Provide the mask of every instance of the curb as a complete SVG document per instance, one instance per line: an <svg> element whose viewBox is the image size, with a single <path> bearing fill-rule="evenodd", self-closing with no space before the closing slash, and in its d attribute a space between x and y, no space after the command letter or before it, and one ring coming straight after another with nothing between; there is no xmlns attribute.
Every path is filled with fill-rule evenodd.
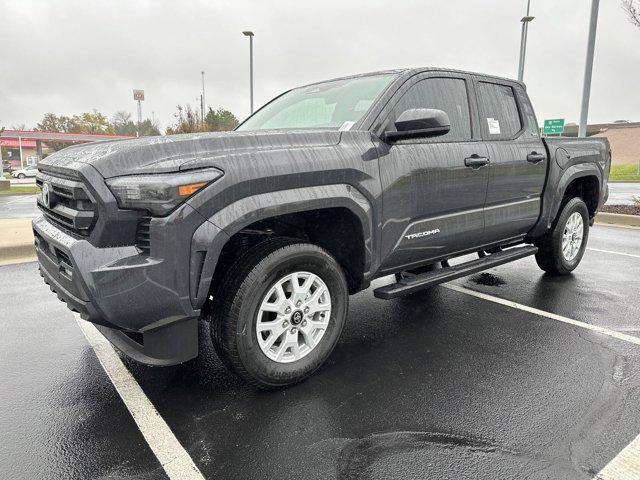
<svg viewBox="0 0 640 480"><path fill-rule="evenodd" d="M632 227L636 227L640 228L640 216L636 215L617 214L611 213L597 213L595 218L595 222L599 224L612 225L618 225Z"/></svg>
<svg viewBox="0 0 640 480"><path fill-rule="evenodd" d="M31 218L21 218L17 219L0 219L0 265L4 265L26 261L32 261L36 259L33 232L31 226Z"/></svg>
<svg viewBox="0 0 640 480"><path fill-rule="evenodd" d="M4 245L0 250L0 265L6 265L25 262L35 261L37 259L33 242L28 243L9 245Z"/></svg>

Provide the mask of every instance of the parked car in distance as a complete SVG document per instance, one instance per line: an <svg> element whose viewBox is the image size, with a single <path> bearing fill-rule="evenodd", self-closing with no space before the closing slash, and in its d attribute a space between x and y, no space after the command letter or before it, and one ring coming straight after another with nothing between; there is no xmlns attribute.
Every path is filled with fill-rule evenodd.
<svg viewBox="0 0 640 480"><path fill-rule="evenodd" d="M38 172L38 167L34 165L35 166L28 166L24 168L12 171L11 175L13 178L24 179L28 177L36 177Z"/></svg>
<svg viewBox="0 0 640 480"><path fill-rule="evenodd" d="M554 275L569 275L580 263L597 210L607 199L611 154L607 138L543 138L523 82L448 69L423 68L388 71L336 79L292 89L269 102L231 132L198 133L72 146L40 161L38 204L43 214L32 221L41 274L54 292L128 356L153 365L173 365L198 356L198 321L208 322L214 348L225 365L251 384L271 389L303 380L325 362L338 342L347 318L349 296L367 288L374 278L395 274L395 282L374 289L376 298L391 299L532 255L542 270ZM476 253L472 260L450 265L450 259Z"/></svg>

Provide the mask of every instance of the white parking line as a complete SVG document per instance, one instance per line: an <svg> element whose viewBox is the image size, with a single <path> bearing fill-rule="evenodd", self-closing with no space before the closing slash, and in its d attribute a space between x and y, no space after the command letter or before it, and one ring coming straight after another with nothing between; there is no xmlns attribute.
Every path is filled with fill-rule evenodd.
<svg viewBox="0 0 640 480"><path fill-rule="evenodd" d="M583 322L559 315L541 310L511 301L465 288L461 286L453 284L445 284L444 287L472 296L503 305L531 313L585 329L593 331L640 346L640 337L636 337L595 325Z"/></svg>
<svg viewBox="0 0 640 480"><path fill-rule="evenodd" d="M171 480L204 480L203 476L189 455L179 442L167 424L157 411L140 386L122 362L109 341L98 331L94 325L81 319L79 315L75 314L76 320L82 331L95 352L98 359L123 401L154 454Z"/></svg>
<svg viewBox="0 0 640 480"><path fill-rule="evenodd" d="M587 246L587 250L600 252L605 253L620 255L632 257L636 258L640 258L640 255L632 254L621 252L606 250L588 247Z"/></svg>
<svg viewBox="0 0 640 480"><path fill-rule="evenodd" d="M579 321L514 302L468 289L454 284L446 284L442 286L452 290L482 299L513 308L596 332L640 346L640 338ZM640 480L640 435L630 443L596 475L595 480Z"/></svg>
<svg viewBox="0 0 640 480"><path fill-rule="evenodd" d="M19 198L6 202L6 205L8 205L19 202L25 203L34 201L34 197L37 195L24 195Z"/></svg>
<svg viewBox="0 0 640 480"><path fill-rule="evenodd" d="M640 478L640 434L601 470L595 477L598 480L636 480Z"/></svg>

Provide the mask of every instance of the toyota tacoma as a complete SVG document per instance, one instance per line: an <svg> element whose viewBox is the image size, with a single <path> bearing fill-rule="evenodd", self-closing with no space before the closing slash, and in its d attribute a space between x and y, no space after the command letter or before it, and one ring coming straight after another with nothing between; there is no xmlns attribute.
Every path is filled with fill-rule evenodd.
<svg viewBox="0 0 640 480"><path fill-rule="evenodd" d="M367 289L374 278L395 274L395 281L372 291L377 298L393 298L531 255L545 272L569 275L581 261L596 213L607 197L611 152L606 138L542 138L524 83L455 70L424 68L380 72L325 81L286 91L257 111L231 132L197 133L103 142L66 148L40 161L37 182L41 189L37 202L43 214L32 221L40 270L45 282L71 309L93 324L119 349L136 360L153 365L173 365L198 356L198 321L208 321L214 347L224 364L253 385L271 389L301 381L324 363L337 343L346 321L349 295ZM449 264L450 259L464 256L463 263Z"/></svg>

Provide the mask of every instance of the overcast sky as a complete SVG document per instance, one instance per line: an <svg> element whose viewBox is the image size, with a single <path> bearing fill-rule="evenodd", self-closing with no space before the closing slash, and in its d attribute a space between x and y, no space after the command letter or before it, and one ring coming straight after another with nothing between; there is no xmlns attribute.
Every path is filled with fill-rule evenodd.
<svg viewBox="0 0 640 480"><path fill-rule="evenodd" d="M395 0L185 1L0 0L0 126L35 125L46 111L69 115L95 109L111 117L116 110L128 110L135 116L132 88L145 89L144 117L154 114L162 129L172 122L176 104L195 104L201 89L200 71L204 69L207 106L228 108L241 119L249 114L248 39L240 33L248 28L255 32L255 100L257 107L285 89L314 81L356 73L409 66L444 66L516 78L521 18L525 14L526 0ZM578 121L590 6L590 0L532 0L531 13L536 18L530 26L525 77L540 122L547 117ZM618 0L602 0L600 7L589 122L640 119L640 30L628 22Z"/></svg>

